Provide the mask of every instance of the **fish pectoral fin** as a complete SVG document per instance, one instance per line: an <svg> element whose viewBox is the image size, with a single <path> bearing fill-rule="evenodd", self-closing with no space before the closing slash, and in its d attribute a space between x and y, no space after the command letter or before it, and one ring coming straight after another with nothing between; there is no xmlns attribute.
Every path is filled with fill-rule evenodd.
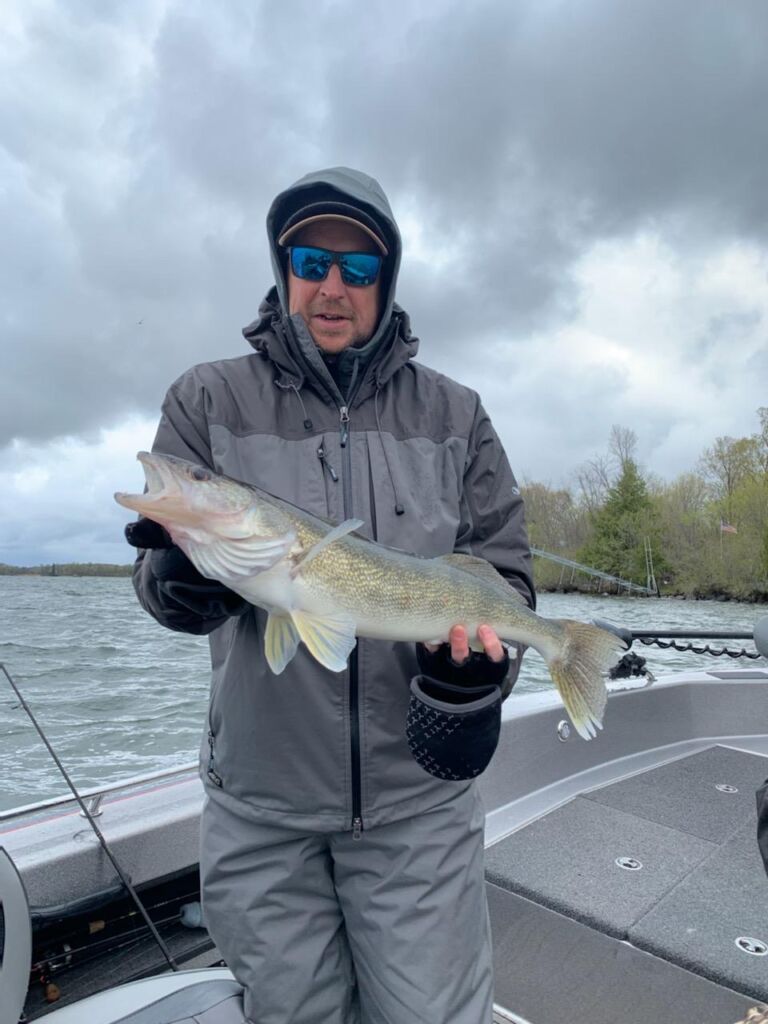
<svg viewBox="0 0 768 1024"><path fill-rule="evenodd" d="M348 519L335 527L319 541L302 554L291 570L291 575L294 579L302 569L322 551L335 542L364 525L364 521L359 519Z"/></svg>
<svg viewBox="0 0 768 1024"><path fill-rule="evenodd" d="M275 675L279 675L296 654L300 637L289 613L283 614L269 613L265 633L265 655L270 668Z"/></svg>
<svg viewBox="0 0 768 1024"><path fill-rule="evenodd" d="M213 579L233 579L252 576L270 569L288 555L296 540L295 532L291 531L285 535L267 538L258 536L218 539L208 543L191 545L187 553L197 568L203 575Z"/></svg>
<svg viewBox="0 0 768 1024"><path fill-rule="evenodd" d="M342 614L326 616L319 616L301 611L293 611L292 618L301 639L315 659L331 671L340 672L346 668L348 658L356 643L355 623L352 618Z"/></svg>

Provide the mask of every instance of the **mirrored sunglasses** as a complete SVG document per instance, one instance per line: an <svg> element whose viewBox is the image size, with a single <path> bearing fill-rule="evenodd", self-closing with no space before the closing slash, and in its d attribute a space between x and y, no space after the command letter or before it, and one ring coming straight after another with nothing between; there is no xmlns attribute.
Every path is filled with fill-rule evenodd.
<svg viewBox="0 0 768 1024"><path fill-rule="evenodd" d="M342 280L346 285L359 287L372 285L376 282L382 263L381 255L359 252L337 252L310 246L294 246L289 248L291 267L295 276L303 280L318 282L325 280L333 263L338 264Z"/></svg>

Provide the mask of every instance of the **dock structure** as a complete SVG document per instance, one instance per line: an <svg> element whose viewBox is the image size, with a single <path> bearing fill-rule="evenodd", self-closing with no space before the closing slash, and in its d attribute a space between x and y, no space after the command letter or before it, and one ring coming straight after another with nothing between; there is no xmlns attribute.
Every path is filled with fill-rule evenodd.
<svg viewBox="0 0 768 1024"><path fill-rule="evenodd" d="M598 582L598 593L602 590L603 583L615 586L619 592L633 593L648 596L658 596L658 590L649 586L644 586L583 564L573 560L532 547L531 550L532 554L562 566L560 581L562 587L566 574L566 570L571 569L570 582L572 583L577 574L584 574L596 578Z"/></svg>

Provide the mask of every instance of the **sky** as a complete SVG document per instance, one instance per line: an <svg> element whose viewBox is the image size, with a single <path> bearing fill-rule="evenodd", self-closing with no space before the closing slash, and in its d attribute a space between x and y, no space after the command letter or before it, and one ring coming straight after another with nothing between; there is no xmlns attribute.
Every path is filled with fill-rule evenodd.
<svg viewBox="0 0 768 1024"><path fill-rule="evenodd" d="M718 437L755 433L768 382L768 5L762 0L369 0L365 3L168 0L0 0L0 562L19 565L72 561L130 562L122 531L130 516L111 495L144 486L136 451L150 447L165 389L191 364L249 352L241 333L271 284L264 220L272 197L308 171L338 165L357 167L381 181L402 229L404 254L397 296L420 340L419 359L480 392L519 480L574 487L579 466L605 452L613 424L635 431L640 465L663 480L694 469L703 450Z"/></svg>

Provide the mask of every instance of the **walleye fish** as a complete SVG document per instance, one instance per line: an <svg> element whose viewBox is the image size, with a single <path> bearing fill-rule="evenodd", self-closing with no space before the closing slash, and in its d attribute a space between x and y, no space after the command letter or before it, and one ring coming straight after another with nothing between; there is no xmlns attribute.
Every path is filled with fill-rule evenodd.
<svg viewBox="0 0 768 1024"><path fill-rule="evenodd" d="M333 672L343 671L358 636L412 642L446 642L452 625L464 624L474 649L483 650L475 635L480 624L490 625L503 641L516 641L534 648L544 659L577 732L587 740L601 727L607 694L602 674L623 647L616 635L592 625L569 620L546 619L532 612L510 584L484 559L456 553L434 558L417 557L370 541L355 533L364 522L353 518L336 526L264 491L173 456L141 451L137 457L144 467L147 489L144 494L115 493L117 503L159 523L204 576L217 580L268 613L264 652L272 672L281 674L302 641L317 661Z"/></svg>

